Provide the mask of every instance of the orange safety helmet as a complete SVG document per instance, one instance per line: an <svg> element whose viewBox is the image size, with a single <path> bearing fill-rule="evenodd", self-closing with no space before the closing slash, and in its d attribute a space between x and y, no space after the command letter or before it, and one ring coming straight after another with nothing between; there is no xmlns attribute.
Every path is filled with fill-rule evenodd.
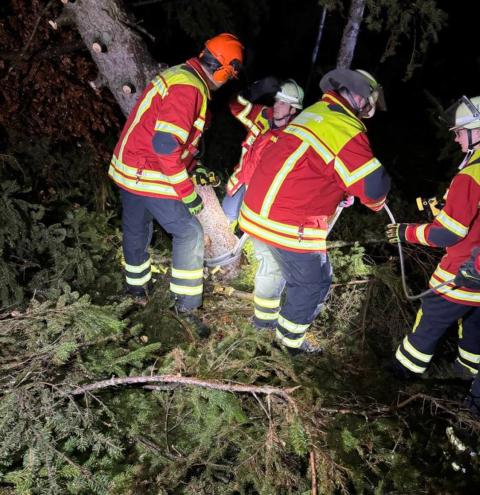
<svg viewBox="0 0 480 495"><path fill-rule="evenodd" d="M212 76L215 81L222 84L232 78L236 78L243 62L243 46L237 37L228 33L222 33L206 41L205 45L205 49L201 52L200 57L201 61L205 63L212 72Z"/></svg>

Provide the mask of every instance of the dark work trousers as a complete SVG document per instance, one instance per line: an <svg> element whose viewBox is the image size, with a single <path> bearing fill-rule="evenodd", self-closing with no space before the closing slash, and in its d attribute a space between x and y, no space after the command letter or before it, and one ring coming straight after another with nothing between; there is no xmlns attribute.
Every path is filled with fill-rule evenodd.
<svg viewBox="0 0 480 495"><path fill-rule="evenodd" d="M431 293L422 299L421 309L418 311L416 321L412 332L404 338L397 350L395 356L401 365L413 373L421 374L426 370L433 356L437 343L450 326L458 322L459 334L458 352L457 363L474 376L480 362L480 307L464 305L451 302L435 293Z"/></svg>
<svg viewBox="0 0 480 495"><path fill-rule="evenodd" d="M200 306L202 302L204 245L203 228L197 219L189 213L188 209L181 201L137 195L120 188L121 193L123 212L122 216L123 242L127 288L133 294L143 295L151 276L151 263L148 249L151 239L153 218L157 221L168 234L172 235L172 276L170 286L170 290L175 297L176 305L179 311L186 311L194 309Z"/></svg>
<svg viewBox="0 0 480 495"><path fill-rule="evenodd" d="M276 337L286 346L292 348L299 348L304 340L307 329L319 313L328 294L332 279L332 270L326 253L299 253L285 250L268 245L256 239L254 243L257 258L261 258L255 285L255 313L254 322L260 326L276 326ZM285 286L285 298L283 304L279 307L281 291Z"/></svg>

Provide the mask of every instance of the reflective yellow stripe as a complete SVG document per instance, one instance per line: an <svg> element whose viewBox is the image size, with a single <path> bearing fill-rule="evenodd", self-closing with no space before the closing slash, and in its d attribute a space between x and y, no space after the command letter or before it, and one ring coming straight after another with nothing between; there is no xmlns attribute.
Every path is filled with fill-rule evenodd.
<svg viewBox="0 0 480 495"><path fill-rule="evenodd" d="M462 361L457 357L456 362L457 362L463 367L468 369L472 375L476 375L478 374L478 370L477 369L470 366Z"/></svg>
<svg viewBox="0 0 480 495"><path fill-rule="evenodd" d="M285 130L285 132L296 136L310 145L322 158L327 164L332 161L334 157L321 141L315 136L312 133L293 124L288 126Z"/></svg>
<svg viewBox="0 0 480 495"><path fill-rule="evenodd" d="M149 259L140 265L130 265L126 263L124 265L126 270L131 273L140 273L142 272L151 266L151 260Z"/></svg>
<svg viewBox="0 0 480 495"><path fill-rule="evenodd" d="M115 167L111 166L109 170L109 175L116 183L124 186L132 190L142 192L147 192L164 196L179 197L173 187L165 184L152 183L148 183L143 181L138 181L134 178L128 178L118 173Z"/></svg>
<svg viewBox="0 0 480 495"><path fill-rule="evenodd" d="M168 180L171 184L177 184L182 182L189 178L187 171L184 169L176 174L167 176Z"/></svg>
<svg viewBox="0 0 480 495"><path fill-rule="evenodd" d="M196 119L193 125L194 127L200 131L203 131L205 123L205 121L204 119L199 117L200 118Z"/></svg>
<svg viewBox="0 0 480 495"><path fill-rule="evenodd" d="M269 240L281 246L294 248L295 249L311 251L326 251L326 240L322 239L311 241L304 239L300 242L296 239L286 237L280 234L274 233L260 226L255 225L245 219L245 217L240 216L239 224L242 229L247 232L262 239Z"/></svg>
<svg viewBox="0 0 480 495"><path fill-rule="evenodd" d="M151 280L151 272L148 272L144 277L140 278L131 278L127 276L126 279L127 284L135 286L142 286L146 284L147 282Z"/></svg>
<svg viewBox="0 0 480 495"><path fill-rule="evenodd" d="M465 226L451 217L443 210L436 216L436 220L444 227L458 236L463 238L467 235L469 228Z"/></svg>
<svg viewBox="0 0 480 495"><path fill-rule="evenodd" d="M242 105L244 105L244 109L239 112L236 116L237 119L244 125L249 129L254 125L252 121L246 117L252 109L252 103L247 100L239 95L236 100Z"/></svg>
<svg viewBox="0 0 480 495"><path fill-rule="evenodd" d="M299 348L305 339L305 334L304 334L297 339L291 339L285 336L277 329L276 332L276 338L288 347L293 348Z"/></svg>
<svg viewBox="0 0 480 495"><path fill-rule="evenodd" d="M254 303L265 308L274 309L280 306L280 298L274 299L267 299L256 296L254 296Z"/></svg>
<svg viewBox="0 0 480 495"><path fill-rule="evenodd" d="M183 295L188 295L193 296L202 294L203 290L203 285L195 286L194 287L182 286L176 284L170 283L170 290L176 294Z"/></svg>
<svg viewBox="0 0 480 495"><path fill-rule="evenodd" d="M184 270L172 268L172 277L180 279L190 280L199 279L203 279L203 269L188 270Z"/></svg>
<svg viewBox="0 0 480 495"><path fill-rule="evenodd" d="M418 374L423 373L426 369L426 367L420 367L413 363L401 353L400 348L398 348L395 355L396 359L404 366L411 371Z"/></svg>
<svg viewBox="0 0 480 495"><path fill-rule="evenodd" d="M452 299L459 301L471 302L480 304L480 292L476 292L458 288L451 283L441 287L437 287L441 283L452 279L456 276L448 272L438 266L431 278L428 285L437 292L445 295Z"/></svg>
<svg viewBox="0 0 480 495"><path fill-rule="evenodd" d="M403 345L406 351L410 354L417 359L426 363L429 363L433 355L429 355L421 352L414 348L410 343L408 339L408 337L405 337L403 341Z"/></svg>
<svg viewBox="0 0 480 495"><path fill-rule="evenodd" d="M415 332L420 322L423 315L423 312L421 308L420 308L417 313L416 318L412 331L412 333L416 333Z"/></svg>
<svg viewBox="0 0 480 495"><path fill-rule="evenodd" d="M138 107L135 116L122 141L119 152L119 159L122 160L123 155L123 151L126 144L130 135L134 129L140 121L143 114L147 111L151 104L152 100L158 93L158 88L154 85L146 94L140 105Z"/></svg>
<svg viewBox="0 0 480 495"><path fill-rule="evenodd" d="M266 313L259 310L255 308L254 313L257 318L263 320L276 320L278 317L278 312L274 313Z"/></svg>
<svg viewBox="0 0 480 495"><path fill-rule="evenodd" d="M270 186L263 202L260 213L263 216L268 216L271 208L280 188L288 175L294 167L298 160L299 160L309 147L307 143L302 143L287 159L277 173Z"/></svg>
<svg viewBox="0 0 480 495"><path fill-rule="evenodd" d="M285 328L288 331L292 333L302 333L306 332L306 331L310 325L311 324L298 324L290 321L286 319L282 316L280 315L278 318L278 324Z"/></svg>
<svg viewBox="0 0 480 495"><path fill-rule="evenodd" d="M161 76L156 76L152 81L152 83L162 97L162 98L166 96L168 93L168 89L163 80Z"/></svg>
<svg viewBox="0 0 480 495"><path fill-rule="evenodd" d="M459 355L464 358L473 363L480 364L480 355L474 354L466 351L460 347L458 347Z"/></svg>
<svg viewBox="0 0 480 495"><path fill-rule="evenodd" d="M243 202L241 210L242 215L247 219L265 226L272 230L282 233L289 234L294 236L298 236L298 226L277 222L260 215L254 212ZM326 236L327 231L325 229L315 228L310 228L306 227L303 232L304 238L324 239Z"/></svg>
<svg viewBox="0 0 480 495"><path fill-rule="evenodd" d="M183 144L187 141L189 134L186 130L172 123L164 121L157 120L155 127L155 131L164 132L175 135Z"/></svg>
<svg viewBox="0 0 480 495"><path fill-rule="evenodd" d="M335 158L334 167L335 171L337 172L346 186L349 187L382 166L380 162L375 158L373 158L360 167L356 169L351 172L348 169L340 159L337 157Z"/></svg>
<svg viewBox="0 0 480 495"><path fill-rule="evenodd" d="M122 162L113 156L111 161L111 165L118 171L125 175L129 176L132 178L136 179L138 168L127 165ZM159 171L143 168L141 172L141 176L146 179L158 181L169 182L168 176Z"/></svg>
<svg viewBox="0 0 480 495"><path fill-rule="evenodd" d="M415 232L418 239L420 243L421 244L425 245L429 245L429 244L425 237L425 231L429 224L424 224L417 227Z"/></svg>

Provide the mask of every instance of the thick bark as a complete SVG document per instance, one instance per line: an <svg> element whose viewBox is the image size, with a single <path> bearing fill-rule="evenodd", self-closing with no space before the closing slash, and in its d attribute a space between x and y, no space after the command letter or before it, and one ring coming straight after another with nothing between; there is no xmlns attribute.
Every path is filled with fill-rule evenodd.
<svg viewBox="0 0 480 495"><path fill-rule="evenodd" d="M340 48L337 59L337 67L342 68L350 68L356 46L361 23L362 22L365 5L365 0L351 0L348 20L343 32Z"/></svg>
<svg viewBox="0 0 480 495"><path fill-rule="evenodd" d="M99 70L100 78L111 91L126 117L134 105L137 98L149 81L159 71L165 68L165 65L156 63L149 53L145 43L135 29L135 21L124 8L121 0L79 0L64 7L74 21L80 34ZM206 238L206 258L213 258L234 247L237 239L229 229L227 221L212 186L206 186L198 190L205 202L205 211L198 217L202 224ZM228 277L233 276L238 271L239 261L229 266ZM91 82L92 87L97 88L97 83Z"/></svg>

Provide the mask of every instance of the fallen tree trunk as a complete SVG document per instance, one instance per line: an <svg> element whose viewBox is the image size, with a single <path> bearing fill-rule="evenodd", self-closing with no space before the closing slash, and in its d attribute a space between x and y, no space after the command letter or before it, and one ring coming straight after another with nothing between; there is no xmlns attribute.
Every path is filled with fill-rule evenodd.
<svg viewBox="0 0 480 495"><path fill-rule="evenodd" d="M132 17L125 9L121 0L78 0L73 3L67 2L65 9L69 18L73 20L99 71L100 77L96 81L102 81L111 91L126 117L133 107L137 98L150 80L160 71L166 68L166 64L159 64L152 58L140 34L142 30ZM206 258L214 258L230 250L235 246L237 239L229 229L228 221L224 214L214 190L211 186L196 187L205 204L204 212L198 217L203 226L206 239ZM229 279L237 274L239 266L238 260L223 272L222 278ZM91 86L98 90L99 82L92 82Z"/></svg>

